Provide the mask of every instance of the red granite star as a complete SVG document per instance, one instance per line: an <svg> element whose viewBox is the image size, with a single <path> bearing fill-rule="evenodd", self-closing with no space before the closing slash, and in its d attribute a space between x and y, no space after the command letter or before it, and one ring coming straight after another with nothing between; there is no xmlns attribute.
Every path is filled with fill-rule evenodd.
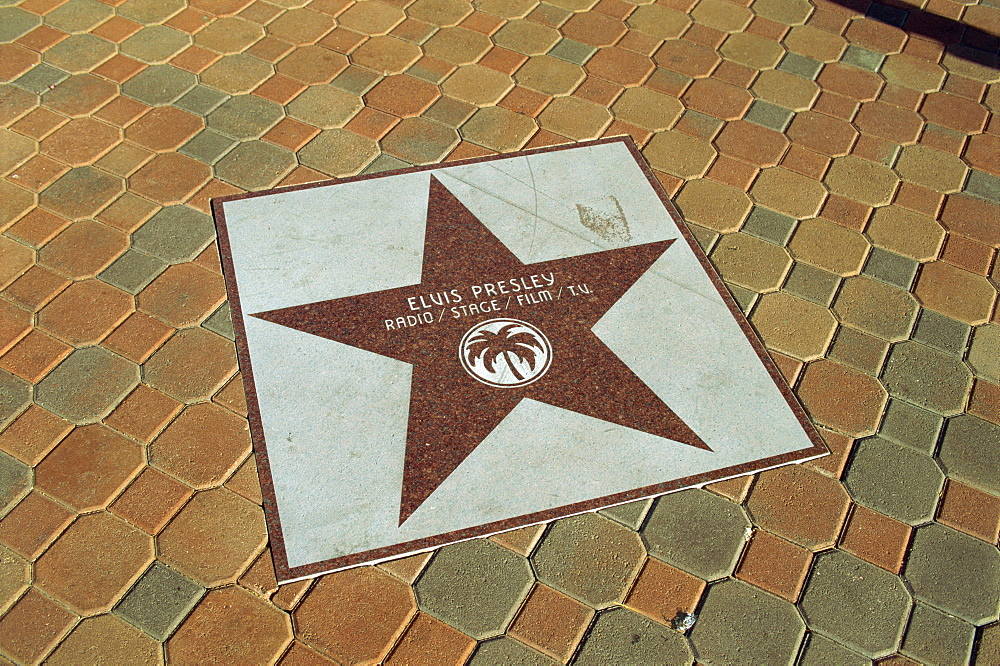
<svg viewBox="0 0 1000 666"><path fill-rule="evenodd" d="M432 175L430 186L421 283L408 286L257 313L252 316L413 364L400 514L401 525L525 397L530 399L704 449L710 448L590 330L598 321L674 242L664 241L525 265L462 204ZM515 387L490 386L463 369L459 349L464 335L475 325L500 316L529 323L543 333L551 344L551 365L535 382ZM517 302L510 280L522 279L522 293L533 275L551 275L550 300ZM472 286L507 281L508 293L492 298L480 291L478 301L471 300ZM432 322L399 327L397 317L429 312ZM503 309L455 317L474 301ZM464 298L458 304L451 289ZM453 302L442 301L447 291Z"/></svg>

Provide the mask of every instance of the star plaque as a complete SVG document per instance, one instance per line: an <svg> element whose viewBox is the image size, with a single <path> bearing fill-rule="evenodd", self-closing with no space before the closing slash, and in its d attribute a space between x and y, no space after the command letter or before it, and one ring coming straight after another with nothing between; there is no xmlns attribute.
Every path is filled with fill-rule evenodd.
<svg viewBox="0 0 1000 666"><path fill-rule="evenodd" d="M217 199L213 202L278 580L291 580L392 557L817 456L827 451L739 309L629 141L618 138Z"/></svg>

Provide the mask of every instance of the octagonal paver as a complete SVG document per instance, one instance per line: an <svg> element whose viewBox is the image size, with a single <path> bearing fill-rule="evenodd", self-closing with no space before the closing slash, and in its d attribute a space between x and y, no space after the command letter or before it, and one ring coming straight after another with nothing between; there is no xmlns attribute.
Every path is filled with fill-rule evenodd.
<svg viewBox="0 0 1000 666"><path fill-rule="evenodd" d="M913 525L921 524L933 518L944 481L944 475L932 458L907 446L900 445L878 437L863 440L856 446L851 463L845 478L845 484L855 501L898 520Z"/></svg>
<svg viewBox="0 0 1000 666"><path fill-rule="evenodd" d="M645 551L638 533L599 515L589 513L564 519L553 524L531 558L539 579L543 582L584 601L593 607L600 608L621 600L645 558Z"/></svg>
<svg viewBox="0 0 1000 666"><path fill-rule="evenodd" d="M882 375L886 387L891 395L944 415L957 414L963 410L972 382L972 375L967 366L955 357L925 345L912 341L898 344L893 347Z"/></svg>
<svg viewBox="0 0 1000 666"><path fill-rule="evenodd" d="M167 643L166 652L170 661L182 663L193 661L223 662L269 663L278 657L292 638L292 627L290 617L279 609L240 587L233 586L211 591L207 594Z"/></svg>
<svg viewBox="0 0 1000 666"><path fill-rule="evenodd" d="M800 604L806 620L810 626L868 657L877 658L893 653L901 640L912 602L901 580L893 574L837 549L818 556Z"/></svg>
<svg viewBox="0 0 1000 666"><path fill-rule="evenodd" d="M126 591L153 559L153 545L151 537L106 512L99 512L80 517L36 563L36 585L80 613L89 614L108 611L121 594ZM98 558L91 556L96 548L105 553L105 557Z"/></svg>
<svg viewBox="0 0 1000 666"><path fill-rule="evenodd" d="M939 452L939 456L947 474L964 482L995 494L1000 494L1000 480L995 471L1000 468L1000 426L971 415L963 415L948 420Z"/></svg>
<svg viewBox="0 0 1000 666"><path fill-rule="evenodd" d="M327 576L318 582L295 611L297 633L311 645L339 661L351 663L379 661L388 651L409 622L416 609L413 594L407 584L372 567L358 567Z"/></svg>
<svg viewBox="0 0 1000 666"><path fill-rule="evenodd" d="M934 523L920 528L915 533L908 560L903 576L912 588L916 598L976 625L986 624L1000 617L1000 554L995 546L942 525Z"/></svg>
<svg viewBox="0 0 1000 666"><path fill-rule="evenodd" d="M919 603L915 607L900 652L924 663L945 664L963 664L970 663L976 630L974 626L955 617Z"/></svg>
<svg viewBox="0 0 1000 666"><path fill-rule="evenodd" d="M642 532L650 553L656 557L706 580L714 580L731 573L745 544L745 535L750 523L741 507L725 499L701 489L690 489L658 498Z"/></svg>
<svg viewBox="0 0 1000 666"><path fill-rule="evenodd" d="M526 559L487 540L476 539L445 547L440 550L416 583L415 588L420 608L475 638L481 639L502 633L526 596L534 578Z"/></svg>
<svg viewBox="0 0 1000 666"><path fill-rule="evenodd" d="M163 208L141 227L132 234L132 247L169 263L179 263L193 260L214 238L214 226L210 217L187 206L177 205Z"/></svg>
<svg viewBox="0 0 1000 666"><path fill-rule="evenodd" d="M599 614L594 622L573 663L577 664L598 666L608 664L632 665L637 666L658 663L683 664L690 663L692 656L690 647L681 635L626 608L616 608Z"/></svg>
<svg viewBox="0 0 1000 666"><path fill-rule="evenodd" d="M127 360L100 347L89 347L73 352L43 380L37 386L36 401L42 406L72 422L82 424L95 422L108 414L139 382L139 367Z"/></svg>
<svg viewBox="0 0 1000 666"><path fill-rule="evenodd" d="M710 587L691 634L691 640L700 659L710 663L794 664L799 650L799 645L805 633L805 626L794 605L741 581L727 580Z"/></svg>

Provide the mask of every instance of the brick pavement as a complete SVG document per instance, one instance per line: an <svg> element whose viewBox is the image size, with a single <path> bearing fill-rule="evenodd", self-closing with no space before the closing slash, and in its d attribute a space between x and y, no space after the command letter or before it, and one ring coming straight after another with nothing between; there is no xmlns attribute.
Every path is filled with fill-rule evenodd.
<svg viewBox="0 0 1000 666"><path fill-rule="evenodd" d="M141 662L474 664L829 663L1000 663L1000 312L996 299L1000 273L1000 144L997 4L928 0L921 10L858 0L658 0L653 4L615 0L313 0L27 0L0 9L0 655L15 663ZM384 563L278 587L273 576L209 204L213 196L619 134L633 136L835 452L827 458Z"/></svg>

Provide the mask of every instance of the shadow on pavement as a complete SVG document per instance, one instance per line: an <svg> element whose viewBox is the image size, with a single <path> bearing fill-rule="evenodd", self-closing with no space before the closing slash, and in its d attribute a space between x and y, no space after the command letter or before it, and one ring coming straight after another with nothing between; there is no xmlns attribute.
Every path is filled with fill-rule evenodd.
<svg viewBox="0 0 1000 666"><path fill-rule="evenodd" d="M833 0L838 4L862 13L869 18L901 29L913 35L917 35L943 44L947 52L957 57L991 67L1000 67L1000 57L997 52L1000 47L1000 36L960 21L929 12L911 4L893 0L891 5L863 0Z"/></svg>

